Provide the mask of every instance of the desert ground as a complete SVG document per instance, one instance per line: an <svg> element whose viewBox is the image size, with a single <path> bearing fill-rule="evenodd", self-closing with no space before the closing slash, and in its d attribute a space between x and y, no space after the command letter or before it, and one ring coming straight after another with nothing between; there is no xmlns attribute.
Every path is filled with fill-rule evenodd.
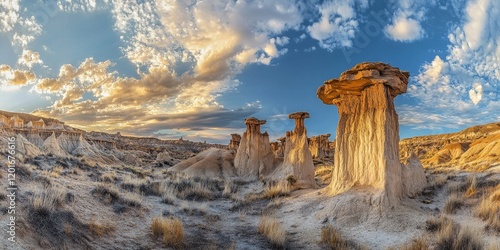
<svg viewBox="0 0 500 250"><path fill-rule="evenodd" d="M259 130L266 121L252 117L243 121L248 128L243 135L228 135L229 145L210 144L183 140L166 140L78 130L59 120L18 113L1 112L2 126L0 137L2 165L0 192L1 222L4 228L0 243L1 249L438 249L500 249L500 123L475 126L456 133L417 137L399 140L397 116L392 99L406 90L408 73L381 63L359 65L327 83L318 90L320 100L338 105L340 120L335 141L329 141L329 134L308 137L304 120L310 116L307 112L294 112L288 117L295 120L295 128L277 142L270 142L268 134Z"/></svg>

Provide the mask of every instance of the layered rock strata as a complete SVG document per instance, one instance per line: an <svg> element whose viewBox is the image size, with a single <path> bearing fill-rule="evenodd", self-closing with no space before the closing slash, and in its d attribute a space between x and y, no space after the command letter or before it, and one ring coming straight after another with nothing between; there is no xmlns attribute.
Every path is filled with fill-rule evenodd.
<svg viewBox="0 0 500 250"><path fill-rule="evenodd" d="M295 126L294 131L288 131L286 134L286 139L284 157L283 166L288 169L290 169L292 174L296 177L298 184L302 187L317 187L314 178L314 166L312 156L309 148L306 128L304 125L304 120L309 117L309 113L305 112L297 112L289 115L289 119L295 119Z"/></svg>
<svg viewBox="0 0 500 250"><path fill-rule="evenodd" d="M273 171L275 158L270 145L267 132L263 133L262 134L259 127L267 122L264 120L259 120L254 117L245 119L245 124L247 128L242 137L234 160L234 165L239 176L255 179L259 178Z"/></svg>
<svg viewBox="0 0 500 250"><path fill-rule="evenodd" d="M378 190L377 202L390 206L395 205L404 194L413 190L405 191L403 185L403 178L411 178L403 174L402 166L399 160L399 131L398 116L395 110L393 99L398 95L406 92L408 81L409 73L384 63L361 63L341 74L339 78L328 80L318 89L317 96L323 103L337 106L340 118L337 129L332 181L329 188L332 194L338 194L346 191L354 187L368 187L372 190Z"/></svg>

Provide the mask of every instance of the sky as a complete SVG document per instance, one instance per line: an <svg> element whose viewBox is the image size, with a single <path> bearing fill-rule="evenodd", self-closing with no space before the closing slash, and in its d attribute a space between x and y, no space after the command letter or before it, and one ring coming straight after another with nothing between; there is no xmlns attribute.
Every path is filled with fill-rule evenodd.
<svg viewBox="0 0 500 250"><path fill-rule="evenodd" d="M57 118L77 128L138 136L152 136L165 139L185 139L227 144L231 133L241 133L245 130L244 119L252 116L268 121L261 129L268 132L271 140L284 136L287 130L293 130L293 121L288 119L289 112L308 111L311 117L304 122L309 136L330 133L334 140L338 118L337 107L323 104L316 96L316 90L326 80L339 77L340 73L361 62L380 61L410 72L408 91L394 99L399 117L401 138L458 131L469 126L500 121L500 1L492 0L251 0L174 1L170 0L146 1L80 0L38 1L2 0L0 4L0 109Z"/></svg>

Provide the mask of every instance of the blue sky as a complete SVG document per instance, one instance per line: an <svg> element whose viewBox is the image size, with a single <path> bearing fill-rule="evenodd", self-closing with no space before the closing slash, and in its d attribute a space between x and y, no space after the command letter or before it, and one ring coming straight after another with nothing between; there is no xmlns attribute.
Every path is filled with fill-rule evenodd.
<svg viewBox="0 0 500 250"><path fill-rule="evenodd" d="M382 1L360 0L290 1L286 0L262 1L241 0L209 1L95 1L91 0L55 1L11 1L0 2L0 110L25 112L58 118L76 127L113 133L119 131L125 134L166 138L186 138L191 140L227 143L230 133L244 131L243 118L254 116L268 121L264 127L273 139L284 136L285 131L294 129L286 114L298 111L308 111L312 117L305 122L309 135L329 133L334 137L338 118L337 107L323 104L316 96L316 90L325 80L338 77L340 73L363 61L382 61L410 72L411 76L407 93L395 98L396 108L400 118L400 133L402 137L457 131L466 127L500 120L500 2L493 0L425 0L421 1L399 0Z"/></svg>

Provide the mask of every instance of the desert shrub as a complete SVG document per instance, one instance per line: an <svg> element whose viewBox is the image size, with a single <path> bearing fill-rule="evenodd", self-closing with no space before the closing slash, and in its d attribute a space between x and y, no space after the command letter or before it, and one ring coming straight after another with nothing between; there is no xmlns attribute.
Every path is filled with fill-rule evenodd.
<svg viewBox="0 0 500 250"><path fill-rule="evenodd" d="M99 237L99 238L104 236L110 234L116 230L116 227L110 223L108 222L103 223L95 221L96 220L91 220L87 225L89 230L91 234L96 236Z"/></svg>
<svg viewBox="0 0 500 250"><path fill-rule="evenodd" d="M163 237L163 243L167 246L177 248L181 248L183 244L183 227L182 223L179 219L175 218L165 218L157 217L152 220L151 228L154 238Z"/></svg>
<svg viewBox="0 0 500 250"><path fill-rule="evenodd" d="M294 175L288 175L286 178L287 183L292 186L296 184L297 181L297 177Z"/></svg>
<svg viewBox="0 0 500 250"><path fill-rule="evenodd" d="M238 189L238 185L232 180L229 180L224 183L224 189L222 195L222 196L226 198L230 198L231 194L236 193Z"/></svg>
<svg viewBox="0 0 500 250"><path fill-rule="evenodd" d="M474 214L484 220L488 224L487 227L492 229L500 233L500 189L495 189L491 194L483 196L483 198L479 206L475 209Z"/></svg>
<svg viewBox="0 0 500 250"><path fill-rule="evenodd" d="M401 247L400 250L426 250L430 249L428 248L426 240L422 237L418 237L418 238L413 240L406 245Z"/></svg>
<svg viewBox="0 0 500 250"><path fill-rule="evenodd" d="M430 232L434 232L438 231L445 225L452 223L451 220L444 216L435 216L426 221L425 229Z"/></svg>
<svg viewBox="0 0 500 250"><path fill-rule="evenodd" d="M468 182L469 185L465 193L466 198L467 197L471 197L476 195L478 191L477 188L477 181L475 176L474 175L470 175L473 177L469 177L467 182Z"/></svg>
<svg viewBox="0 0 500 250"><path fill-rule="evenodd" d="M484 248L484 244L483 240L479 235L468 228L462 228L457 224L455 224L450 220L443 224L437 234L436 250L448 250L452 249L463 250L480 250Z"/></svg>
<svg viewBox="0 0 500 250"><path fill-rule="evenodd" d="M50 189L45 189L40 191L36 191L30 199L29 202L32 209L36 211L45 213L53 211L57 208L61 207L64 203L66 195L66 193L60 189L52 188L48 188Z"/></svg>
<svg viewBox="0 0 500 250"><path fill-rule="evenodd" d="M112 183L118 180L117 175L116 177L116 172L112 171L110 171L102 174L99 178L100 181L105 182Z"/></svg>
<svg viewBox="0 0 500 250"><path fill-rule="evenodd" d="M331 249L345 250L348 249L348 245L346 241L344 240L342 235L339 230L335 229L333 226L329 225L324 227L323 227L321 231L321 242L325 244Z"/></svg>
<svg viewBox="0 0 500 250"><path fill-rule="evenodd" d="M207 211L206 204L202 204L204 205L193 207L195 206L191 206L187 203L183 203L180 208L180 212L181 212L187 215L194 216L203 216L207 214Z"/></svg>
<svg viewBox="0 0 500 250"><path fill-rule="evenodd" d="M197 201L201 201L214 200L217 196L209 187L203 184L199 183L196 184L191 186L183 190L182 192L178 193L177 197L181 199L192 200Z"/></svg>
<svg viewBox="0 0 500 250"><path fill-rule="evenodd" d="M444 208L444 212L447 213L451 214L455 212L456 210L461 208L464 204L463 198L457 194L456 193L452 193L448 198L445 204Z"/></svg>
<svg viewBox="0 0 500 250"><path fill-rule="evenodd" d="M109 204L118 201L120 198L120 192L115 186L98 184L91 192L92 195L100 197L102 201Z"/></svg>
<svg viewBox="0 0 500 250"><path fill-rule="evenodd" d="M454 243L454 247L453 249L476 250L480 250L484 249L484 243L481 236L476 232L472 231L471 229L467 228L464 227L459 230L458 236L455 241Z"/></svg>
<svg viewBox="0 0 500 250"><path fill-rule="evenodd" d="M127 205L134 207L141 207L143 202L142 198L143 197L138 194L134 193L126 192L127 193L123 193L120 198L121 202Z"/></svg>
<svg viewBox="0 0 500 250"><path fill-rule="evenodd" d="M259 233L265 236L272 246L274 247L285 248L286 233L283 227L280 222L276 219L269 216L262 216L259 223L258 230Z"/></svg>
<svg viewBox="0 0 500 250"><path fill-rule="evenodd" d="M279 182L279 183L275 185L271 185L266 188L263 193L262 198L265 199L270 199L279 197L288 196L290 193L290 186L285 182Z"/></svg>

